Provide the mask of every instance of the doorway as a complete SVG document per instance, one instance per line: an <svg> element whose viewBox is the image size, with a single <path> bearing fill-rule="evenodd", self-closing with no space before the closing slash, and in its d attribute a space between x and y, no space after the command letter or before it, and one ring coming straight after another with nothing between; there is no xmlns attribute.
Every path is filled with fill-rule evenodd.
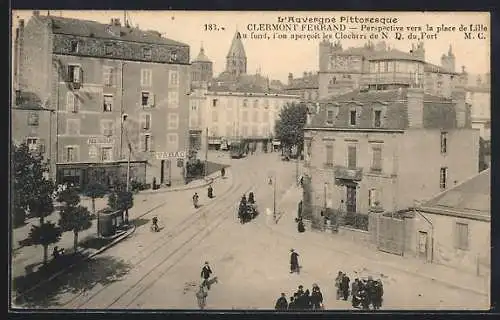
<svg viewBox="0 0 500 320"><path fill-rule="evenodd" d="M419 258L424 259L422 260L427 260L428 252L428 236L427 232L421 231L419 231L418 238L418 254Z"/></svg>
<svg viewBox="0 0 500 320"><path fill-rule="evenodd" d="M347 190L346 199L346 209L347 213L356 213L356 186L354 185L348 185L347 187L346 185Z"/></svg>
<svg viewBox="0 0 500 320"><path fill-rule="evenodd" d="M163 184L164 183L165 173L164 171L165 167L165 160L161 160L161 164L160 179L160 184Z"/></svg>

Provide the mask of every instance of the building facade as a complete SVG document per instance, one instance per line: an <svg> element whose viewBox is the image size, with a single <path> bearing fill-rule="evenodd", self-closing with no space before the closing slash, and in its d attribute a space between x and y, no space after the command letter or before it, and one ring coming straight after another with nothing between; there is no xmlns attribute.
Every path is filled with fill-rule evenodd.
<svg viewBox="0 0 500 320"><path fill-rule="evenodd" d="M103 172L113 171L125 176L128 159L132 163L131 178L150 183L156 178L157 183L179 183L183 181L184 172L183 155L188 148L189 136L188 130L189 112L188 94L190 86L189 47L185 44L164 38L158 32L141 30L120 23L119 19L112 19L109 24L60 17L42 16L36 10L26 26L22 20L19 27L19 91L31 91L55 111L55 133L51 148L56 151L52 160L57 168L57 180L83 185L90 179L90 173L101 177ZM159 159L157 152L166 154Z"/></svg>
<svg viewBox="0 0 500 320"><path fill-rule="evenodd" d="M303 77L299 78L294 78L292 73L289 74L288 79L288 83L284 90L287 94L296 95L301 97L303 101L314 102L319 99L319 95L318 74L310 72L304 72Z"/></svg>
<svg viewBox="0 0 500 320"><path fill-rule="evenodd" d="M447 54L441 57L441 66L437 66L425 61L425 49L423 43L419 43L406 53L389 47L383 42L375 43L369 42L361 47L354 47L343 49L340 41L333 43L326 41L321 41L319 51L319 71L318 76L319 94L320 98L344 94L356 89L371 87L385 88L402 86L411 87L422 87L425 93L450 98L452 90L459 82L464 80L464 69L461 75L455 71L455 58L451 46Z"/></svg>
<svg viewBox="0 0 500 320"><path fill-rule="evenodd" d="M300 97L284 91L281 82L267 78L259 73L251 75L247 73L247 59L243 44L238 32L236 32L232 40L226 59L226 69L216 77L212 77L212 65L201 47L197 58L192 62L192 90L190 94L190 121L191 143L195 149L203 149L207 146L217 150L225 140L228 144L233 139L243 139L258 142L269 141L274 134L274 124L285 104L299 101ZM201 63L205 68L206 72L201 75Z"/></svg>
<svg viewBox="0 0 500 320"><path fill-rule="evenodd" d="M442 264L481 276L489 275L491 266L490 257L491 238L490 234L491 224L490 196L491 190L491 170L487 169L444 192L438 194L418 206L413 210L412 227L413 234L406 255L416 257L425 261Z"/></svg>
<svg viewBox="0 0 500 320"><path fill-rule="evenodd" d="M490 74L483 75L469 75L466 89L467 93L467 102L471 105L472 115L472 127L480 130L480 135L484 140L489 141L491 140L491 93Z"/></svg>
<svg viewBox="0 0 500 320"><path fill-rule="evenodd" d="M453 93L453 100L426 94L422 88L399 88L386 90L355 91L320 102L319 112L310 118L305 129L305 173L311 180L311 190L304 204L310 208L313 215L319 216L319 212L327 208L348 212L365 214L374 207L388 211L394 211L412 206L415 200L425 199L462 181L478 172L478 131L471 128L470 111L465 104L465 90L457 88Z"/></svg>

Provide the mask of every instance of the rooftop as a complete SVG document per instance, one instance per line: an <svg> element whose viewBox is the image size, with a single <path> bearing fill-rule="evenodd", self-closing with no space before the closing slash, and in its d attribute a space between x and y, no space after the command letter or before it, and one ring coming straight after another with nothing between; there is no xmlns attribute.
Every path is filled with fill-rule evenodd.
<svg viewBox="0 0 500 320"><path fill-rule="evenodd" d="M425 210L431 209L434 213L445 212L448 214L451 212L459 214L471 214L487 218L491 217L490 199L491 187L491 169L486 169L473 177L457 185L452 188L441 193L425 203L421 207Z"/></svg>
<svg viewBox="0 0 500 320"><path fill-rule="evenodd" d="M188 47L188 45L183 43L162 37L161 33L154 31L146 31L133 27L120 25L117 19L114 24L106 24L95 21L53 16L39 16L35 16L40 20L50 22L52 27L52 32L55 34L62 34L105 39L127 41L149 44L155 44L170 45Z"/></svg>
<svg viewBox="0 0 500 320"><path fill-rule="evenodd" d="M399 60L420 61L424 61L419 57L415 56L409 53L404 52L396 49L389 49L391 50L387 50L375 51L371 54L368 56L368 60Z"/></svg>
<svg viewBox="0 0 500 320"><path fill-rule="evenodd" d="M318 78L318 74L316 73L312 75L308 74L304 77L298 78L293 78L289 80L290 82L286 87L286 89L290 90L291 89L299 89L314 88L318 88L319 86Z"/></svg>

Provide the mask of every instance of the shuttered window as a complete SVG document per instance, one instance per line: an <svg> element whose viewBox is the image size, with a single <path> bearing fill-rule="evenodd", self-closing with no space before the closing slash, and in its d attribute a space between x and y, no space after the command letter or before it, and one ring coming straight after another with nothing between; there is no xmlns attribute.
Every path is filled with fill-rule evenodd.
<svg viewBox="0 0 500 320"><path fill-rule="evenodd" d="M456 226L456 246L458 249L467 250L469 247L469 235L468 224L464 223L458 223L457 221Z"/></svg>

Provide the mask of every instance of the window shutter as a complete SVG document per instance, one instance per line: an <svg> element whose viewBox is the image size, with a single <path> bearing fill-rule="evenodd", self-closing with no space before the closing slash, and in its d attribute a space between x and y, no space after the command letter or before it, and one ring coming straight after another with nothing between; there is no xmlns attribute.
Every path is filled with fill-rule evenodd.
<svg viewBox="0 0 500 320"><path fill-rule="evenodd" d="M72 112L76 113L80 110L77 109L79 109L79 105L80 101L78 95L74 93L73 96L73 108Z"/></svg>
<svg viewBox="0 0 500 320"><path fill-rule="evenodd" d="M154 136L152 135L150 135L150 150L148 150L153 152L155 149L154 140Z"/></svg>
<svg viewBox="0 0 500 320"><path fill-rule="evenodd" d="M66 99L67 111L74 112L75 103L74 99L74 95L73 92L69 91L71 92L67 92Z"/></svg>
<svg viewBox="0 0 500 320"><path fill-rule="evenodd" d="M68 161L67 154L68 152L67 147L64 147L63 150L62 160L63 162L67 162Z"/></svg>
<svg viewBox="0 0 500 320"><path fill-rule="evenodd" d="M81 68L77 66L76 65L73 69L73 82L76 83L81 83L81 76L82 76L81 72Z"/></svg>
<svg viewBox="0 0 500 320"><path fill-rule="evenodd" d="M147 129L146 116L146 114L142 114L141 117L141 126L143 129Z"/></svg>
<svg viewBox="0 0 500 320"><path fill-rule="evenodd" d="M155 103L155 95L154 93L150 93L149 98L149 105L150 107L154 107Z"/></svg>

